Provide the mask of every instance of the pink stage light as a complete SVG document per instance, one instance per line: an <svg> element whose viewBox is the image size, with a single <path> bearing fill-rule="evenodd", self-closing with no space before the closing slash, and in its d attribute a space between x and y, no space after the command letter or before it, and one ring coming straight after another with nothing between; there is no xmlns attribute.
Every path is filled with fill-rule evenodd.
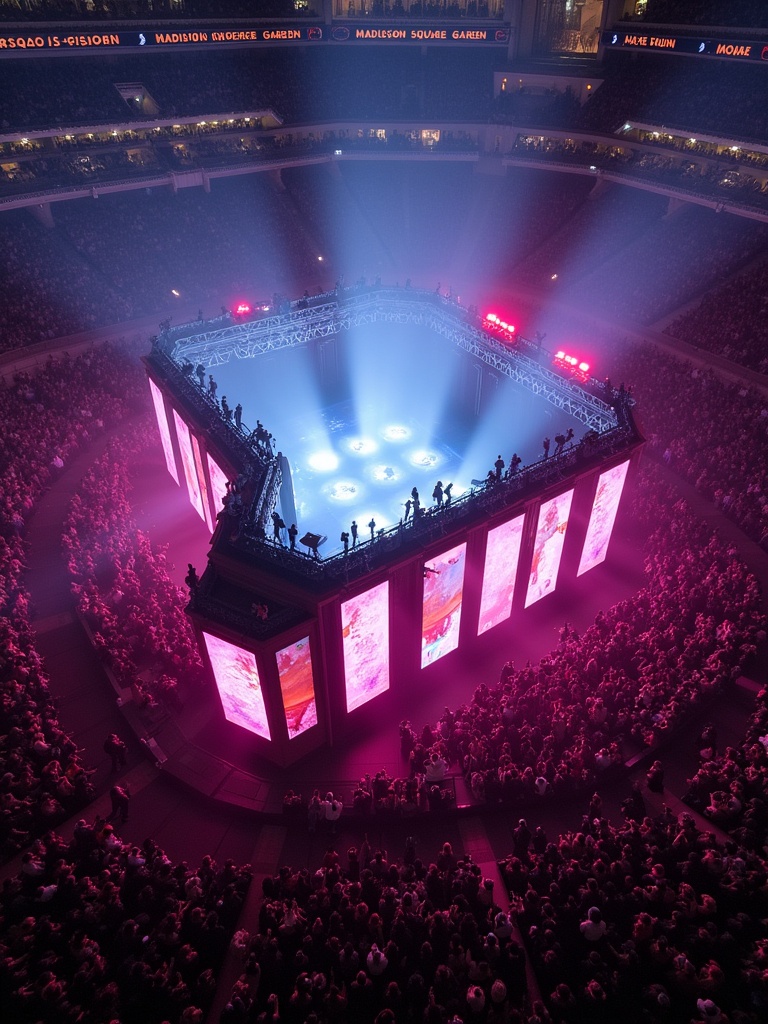
<svg viewBox="0 0 768 1024"><path fill-rule="evenodd" d="M586 380L590 369L590 364L579 357L570 354L561 349L554 354L553 363L561 369L570 370L578 379Z"/></svg>
<svg viewBox="0 0 768 1024"><path fill-rule="evenodd" d="M236 315L245 316L251 313L251 305L245 302L241 302L236 305L235 311Z"/></svg>

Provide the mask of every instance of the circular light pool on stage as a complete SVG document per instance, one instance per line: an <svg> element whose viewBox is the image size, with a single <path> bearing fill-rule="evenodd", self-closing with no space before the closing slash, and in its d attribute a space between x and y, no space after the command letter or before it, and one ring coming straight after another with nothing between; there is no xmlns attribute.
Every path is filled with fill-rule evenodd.
<svg viewBox="0 0 768 1024"><path fill-rule="evenodd" d="M410 456L410 461L412 465L421 468L432 468L438 465L441 460L439 454L430 450L416 450Z"/></svg>
<svg viewBox="0 0 768 1024"><path fill-rule="evenodd" d="M315 453L308 457L308 465L314 470L318 472L331 472L337 469L339 464L338 456L332 450L324 450Z"/></svg>
<svg viewBox="0 0 768 1024"><path fill-rule="evenodd" d="M359 437L354 437L349 439L345 443L347 448L352 454L360 456L366 456L375 452L378 447L377 443L371 438Z"/></svg>
<svg viewBox="0 0 768 1024"><path fill-rule="evenodd" d="M387 440L393 442L401 442L407 440L411 437L412 431L407 426L399 424L393 424L384 428L381 435Z"/></svg>
<svg viewBox="0 0 768 1024"><path fill-rule="evenodd" d="M395 482L401 479L402 475L400 471L396 468L388 465L378 465L373 467L371 471L374 479L378 482L385 484Z"/></svg>
<svg viewBox="0 0 768 1024"><path fill-rule="evenodd" d="M324 489L330 498L336 501L345 502L349 502L360 499L360 488L358 484L349 480L341 480L329 485L327 489Z"/></svg>

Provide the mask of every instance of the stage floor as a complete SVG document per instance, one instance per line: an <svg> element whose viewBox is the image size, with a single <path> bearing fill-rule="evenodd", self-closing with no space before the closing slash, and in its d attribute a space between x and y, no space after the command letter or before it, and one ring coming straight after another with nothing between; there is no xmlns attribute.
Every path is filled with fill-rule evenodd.
<svg viewBox="0 0 768 1024"><path fill-rule="evenodd" d="M406 504L415 486L424 509L432 505L435 483L452 484L451 498L457 499L471 488L473 480L484 481L500 454L506 465L516 450L526 466L543 457L542 439L573 428L577 439L584 435L584 425L504 376L483 370L466 354L422 326L373 324L347 331L322 344L333 347L330 354L303 346L266 353L250 359L236 359L212 369L219 391L232 409L240 402L244 423L252 430L259 420L275 437L275 446L290 462L298 536L308 531L328 538L320 547L321 557L342 550L341 535L356 520L361 540L370 538L369 522L374 521L376 530L395 527L408 511ZM294 520L294 510L285 503L277 508L288 527Z"/></svg>

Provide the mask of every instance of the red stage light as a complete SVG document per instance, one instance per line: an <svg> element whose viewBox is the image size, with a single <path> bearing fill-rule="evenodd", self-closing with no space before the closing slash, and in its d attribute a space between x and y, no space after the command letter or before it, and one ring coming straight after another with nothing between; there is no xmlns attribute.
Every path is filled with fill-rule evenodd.
<svg viewBox="0 0 768 1024"><path fill-rule="evenodd" d="M235 309L235 314L243 316L247 315L251 312L251 308L250 304L243 302L239 302Z"/></svg>
<svg viewBox="0 0 768 1024"><path fill-rule="evenodd" d="M581 361L578 357L568 354L562 349L556 352L553 360L554 364L564 368L570 369L575 375L581 379L586 380L591 365L585 361Z"/></svg>

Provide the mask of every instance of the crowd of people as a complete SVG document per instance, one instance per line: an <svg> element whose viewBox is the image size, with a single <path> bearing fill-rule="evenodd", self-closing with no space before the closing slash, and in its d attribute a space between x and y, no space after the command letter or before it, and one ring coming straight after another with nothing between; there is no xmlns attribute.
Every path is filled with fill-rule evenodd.
<svg viewBox="0 0 768 1024"><path fill-rule="evenodd" d="M62 539L79 611L90 625L97 650L121 689L130 691L135 704L149 716L159 710L180 711L185 693L203 684L203 667L191 625L184 612L184 591L172 582L168 570L165 547L153 545L146 533L137 527L130 501L132 469L153 442L144 420L111 440L104 454L95 461L83 478L69 508Z"/></svg>
<svg viewBox="0 0 768 1024"><path fill-rule="evenodd" d="M52 358L35 375L21 374L0 389L2 500L0 504L0 632L2 636L2 727L0 731L0 857L8 857L86 802L93 795L89 778L91 768L70 735L61 727L55 702L35 641L30 600L22 579L27 563L26 523L51 482L79 452L84 451L105 429L116 426L138 407L137 372L132 356L106 345L75 358Z"/></svg>
<svg viewBox="0 0 768 1024"><path fill-rule="evenodd" d="M580 634L566 624L558 648L535 665L504 666L498 687L480 684L468 705L446 710L435 726L426 726L414 741L413 766L435 755L462 771L475 797L493 804L530 802L544 796L569 794L598 785L601 775L622 764L632 751L662 744L682 726L687 716L713 693L730 685L767 632L758 584L734 550L703 525L683 503L678 503L662 528L651 532L645 566L646 584L637 594L598 614L593 625ZM639 514L650 523L661 514L663 485L651 476L640 489L652 496L640 503Z"/></svg>
<svg viewBox="0 0 768 1024"><path fill-rule="evenodd" d="M768 544L768 468L762 455L765 445L767 412L764 394L736 380L728 380L710 370L656 349L650 361L646 346L626 343L618 351L604 353L606 370L633 382L636 394L642 397L643 423L651 452L713 502L751 538L765 549ZM679 416L671 417L668 410L678 408Z"/></svg>
<svg viewBox="0 0 768 1024"><path fill-rule="evenodd" d="M765 315L768 304L768 263L762 263L706 294L695 308L680 315L664 329L666 334L764 374L768 374L768 332Z"/></svg>
<svg viewBox="0 0 768 1024"><path fill-rule="evenodd" d="M450 1021L523 1023L518 1007L522 1007L527 987L524 954L507 916L495 905L493 887L469 854L459 855L448 842L433 852L433 860L421 859L414 839L407 839L402 857L389 857L386 850L373 848L366 837L359 847L350 847L343 858L330 844L317 869L284 867L263 882L264 897L256 933L247 937L244 969L221 1016L222 1024L254 1020L338 1022L353 1020L391 1024Z"/></svg>
<svg viewBox="0 0 768 1024"><path fill-rule="evenodd" d="M748 723L744 738L738 745L719 749L716 727L711 726L709 733L699 744L700 767L690 781L685 801L712 821L717 828L728 833L742 847L755 853L764 853L768 831L768 806L765 801L768 790L768 691L763 687L757 695L755 708Z"/></svg>
<svg viewBox="0 0 768 1024"><path fill-rule="evenodd" d="M0 920L3 938L3 967L0 984L4 1020L11 1024L26 1024L31 1020L75 1024L118 1020L124 1024L200 1024L215 995L217 975L228 949L251 879L251 869L228 861L220 865L208 854L196 868L183 861L174 863L151 838L138 845L125 841L112 821L97 817L93 820L79 819L69 843L51 829L25 853L19 875L5 882L0 895Z"/></svg>
<svg viewBox="0 0 768 1024"><path fill-rule="evenodd" d="M641 790L626 800L624 823L606 821L594 796L581 830L553 840L521 819L502 871L545 1002L526 1000L525 953L492 885L467 853L459 857L447 843L423 861L411 841L400 858L364 843L341 858L331 844L317 870L284 868L266 882L257 933L240 937L245 969L223 1013L222 1024L374 1021L378 1024L581 1024L588 1021L754 1023L768 1008L768 950L760 921L766 917L768 706L763 689L741 745L720 750L713 732L701 737L700 764L685 799L713 822L709 834L685 816L648 816ZM119 835L131 797L123 784L112 786L113 819L80 820L70 843L54 827L91 799L90 765L61 724L35 642L24 579L27 521L53 478L110 427L121 429L85 475L68 511L63 542L78 604L115 679L141 709L174 711L204 674L179 590L169 579L164 552L137 529L130 502L131 470L148 444L146 385L132 352L105 345L73 360L64 355L0 387L0 693L0 856L23 853L20 872L0 891L0 1004L9 1021L196 1023L207 1013L250 878L247 866L173 863L151 839L134 846ZM476 226L464 257L515 266L533 250L531 278L542 278L599 209L608 214L585 257L600 254L600 269L578 286L604 305L650 319L762 249L762 232L699 212L663 222L663 202L653 195L638 200L631 217L638 234L654 221L643 241L619 255L609 224L625 224L623 199L614 191L583 206L591 182L537 182L527 212L504 202L532 174L515 172L466 204L466 168L391 169L391 190L353 165L324 179L303 168L285 174L278 193L262 182L197 196L115 196L105 216L96 205L60 204L55 232L6 212L0 242L5 297L0 335L7 350L162 306L171 288L220 290L250 285L257 265L281 281L317 273L317 251L339 249L351 223L370 260L407 266L448 235L446 210ZM637 513L650 534L643 590L603 613L581 634L566 625L558 648L535 665L504 666L498 686L479 685L471 701L420 730L401 730L411 776L362 778L346 811L395 816L451 805L451 766L463 773L477 800L533 804L550 794L594 794L629 752L663 744L715 691L726 690L767 632L757 584L736 555L654 479L644 485ZM761 394L649 347L624 344L605 367L614 379L633 382L652 451L768 549L767 411ZM670 334L765 372L760 327L766 270L761 266L673 324ZM125 113L106 70L73 85L74 64L56 72L38 95L23 71L15 99L0 90L0 118L28 103L28 121ZM191 108L215 79L215 102L238 101L244 88L201 55L199 82L171 59L166 80L149 60L146 79L165 101L188 88ZM345 807L337 794L316 792L308 803L288 793L285 806L332 840ZM702 113L715 126L750 91L753 69L721 72L742 84ZM287 57L271 54L247 82L253 101L262 85L278 100L293 87L266 72ZM673 103L662 89L659 109L684 119L694 107L687 85ZM411 109L419 93L384 88L381 110ZM303 88L324 73L317 106L331 100L330 80L318 61ZM611 117L619 86L610 79L603 94L601 118ZM677 13L691 3L659 0L650 11ZM362 111L382 83L374 73L370 92L354 96ZM654 263L656 278L635 280L637 266ZM738 111L737 124L755 114L754 96ZM341 207L355 211L343 228L333 213ZM563 221L559 240L534 252ZM439 74L425 87L438 95Z"/></svg>
<svg viewBox="0 0 768 1024"><path fill-rule="evenodd" d="M697 826L691 814L675 815L666 808L657 816L645 814L643 794L637 789L626 803L625 822L611 822L599 812L585 815L582 830L563 833L552 843L537 829L533 834L524 819L514 832L514 849L501 865L519 926L546 1000L550 1021L565 1024L622 1020L647 1024L682 1021L738 1024L762 1019L766 1005L765 967L766 945L760 918L765 912L766 854L749 850Z"/></svg>

